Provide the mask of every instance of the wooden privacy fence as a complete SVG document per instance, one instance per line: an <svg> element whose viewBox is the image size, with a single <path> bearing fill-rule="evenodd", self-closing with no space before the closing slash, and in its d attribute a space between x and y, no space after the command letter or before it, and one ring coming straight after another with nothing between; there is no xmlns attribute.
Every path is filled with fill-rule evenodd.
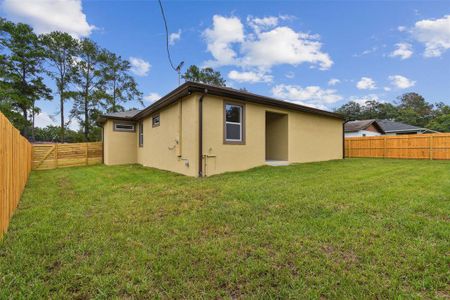
<svg viewBox="0 0 450 300"><path fill-rule="evenodd" d="M450 133L446 134L421 134L409 135L387 136L363 137L357 137L345 138L345 157L367 157L390 158L417 159L444 160L450 160Z"/></svg>
<svg viewBox="0 0 450 300"><path fill-rule="evenodd" d="M103 146L102 142L91 142L87 143L54 144L33 144L32 166L33 170L39 170L52 169L62 167L80 166L87 165L99 164L103 162Z"/></svg>
<svg viewBox="0 0 450 300"><path fill-rule="evenodd" d="M31 168L31 160L32 146L25 138L21 136L18 130L12 126L12 125L2 113L0 113L0 239L7 230L9 222L19 202L22 193L26 184Z"/></svg>

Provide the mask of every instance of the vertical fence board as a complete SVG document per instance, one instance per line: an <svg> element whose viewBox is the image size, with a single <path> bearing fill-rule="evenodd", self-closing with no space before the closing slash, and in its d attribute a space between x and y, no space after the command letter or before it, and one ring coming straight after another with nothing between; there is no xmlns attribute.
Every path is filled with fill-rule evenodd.
<svg viewBox="0 0 450 300"><path fill-rule="evenodd" d="M31 144L25 138L21 136L18 130L12 126L12 125L2 113L0 113L0 239L8 228L9 222L14 212L17 207L22 193L26 184L31 168Z"/></svg>
<svg viewBox="0 0 450 300"><path fill-rule="evenodd" d="M387 136L363 137L353 137L345 139L345 157L378 157L389 158L412 159L446 160L450 160L450 133L437 133L435 134L419 134L409 135Z"/></svg>

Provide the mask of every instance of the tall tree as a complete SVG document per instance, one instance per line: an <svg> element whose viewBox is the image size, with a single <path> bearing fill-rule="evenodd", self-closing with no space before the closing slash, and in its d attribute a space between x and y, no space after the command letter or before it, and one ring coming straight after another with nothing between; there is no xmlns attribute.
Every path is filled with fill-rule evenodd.
<svg viewBox="0 0 450 300"><path fill-rule="evenodd" d="M344 116L346 121L349 121L356 120L360 119L362 109L360 104L356 102L352 101L349 102L336 109L335 112L336 112L343 115Z"/></svg>
<svg viewBox="0 0 450 300"><path fill-rule="evenodd" d="M395 119L398 115L398 110L393 104L389 103L382 103L376 100L369 100L361 107L361 111L359 119L387 119L391 120Z"/></svg>
<svg viewBox="0 0 450 300"><path fill-rule="evenodd" d="M6 97L10 100L13 109L16 109L22 113L25 126L22 131L25 135L29 135L28 128L30 124L29 118L31 115L32 123L32 137L34 138L34 114L39 111L35 104L37 100L42 99L52 100L51 91L45 84L42 76L45 71L43 67L44 53L38 38L30 26L22 23L15 24L11 22L3 21L1 25L8 36L1 41L2 45L7 49L8 53L1 58L4 66L3 71L2 80L8 89Z"/></svg>
<svg viewBox="0 0 450 300"><path fill-rule="evenodd" d="M433 110L433 105L429 103L420 95L416 93L412 92L404 94L397 98L400 102L398 107L399 113L397 120L409 124L422 127L425 127L431 119Z"/></svg>
<svg viewBox="0 0 450 300"><path fill-rule="evenodd" d="M78 41L66 33L60 32L50 32L52 33L42 35L42 41L45 48L47 59L52 70L49 74L55 81L59 97L60 113L60 125L61 129L60 134L61 141L64 141L65 129L66 124L65 119L64 103L70 96L69 86L73 82L75 73L74 71L75 63L78 53Z"/></svg>
<svg viewBox="0 0 450 300"><path fill-rule="evenodd" d="M143 105L142 94L137 88L137 84L134 79L129 73L131 67L130 63L114 53L108 52L103 54L104 59L102 64L101 73L100 71L102 89L97 96L103 100L102 104L108 112L116 112L125 110L122 104L133 100L137 101Z"/></svg>
<svg viewBox="0 0 450 300"><path fill-rule="evenodd" d="M368 100L362 105L356 102L352 101L349 102L336 109L335 111L344 115L347 121L357 120L374 119L383 119L394 120L398 115L398 110L396 106L390 103L382 103L375 100Z"/></svg>
<svg viewBox="0 0 450 300"><path fill-rule="evenodd" d="M200 69L195 65L191 65L186 71L183 75L182 78L188 81L198 82L218 86L226 86L226 82L223 78L220 72L216 71L209 67L204 68Z"/></svg>
<svg viewBox="0 0 450 300"><path fill-rule="evenodd" d="M427 128L441 132L450 132L450 106L445 104L441 102L442 103L438 103L434 106L436 107L434 111L433 112L433 119L427 124Z"/></svg>
<svg viewBox="0 0 450 300"><path fill-rule="evenodd" d="M76 87L76 91L71 94L74 100L74 105L71 111L71 115L79 121L83 129L85 141L90 140L90 131L95 125L95 120L94 118L97 113L98 97L101 85L101 67L104 56L104 51L100 49L96 43L88 39L82 39L80 43L78 58L75 64L74 73L74 83Z"/></svg>

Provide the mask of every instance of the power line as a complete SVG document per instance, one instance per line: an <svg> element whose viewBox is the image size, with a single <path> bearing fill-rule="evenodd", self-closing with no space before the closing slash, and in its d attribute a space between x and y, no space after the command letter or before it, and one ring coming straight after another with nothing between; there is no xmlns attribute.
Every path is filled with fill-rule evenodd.
<svg viewBox="0 0 450 300"><path fill-rule="evenodd" d="M171 58L169 47L169 34L168 30L167 21L165 16L164 9L162 5L161 0L158 0L158 1L163 19L165 28L166 36L166 48L168 59L173 70L177 72L179 72L179 71L174 65Z"/></svg>

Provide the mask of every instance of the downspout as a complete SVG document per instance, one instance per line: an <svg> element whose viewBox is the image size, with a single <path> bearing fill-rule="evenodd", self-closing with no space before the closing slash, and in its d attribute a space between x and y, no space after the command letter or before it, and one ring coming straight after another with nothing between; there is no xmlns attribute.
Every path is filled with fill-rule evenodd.
<svg viewBox="0 0 450 300"><path fill-rule="evenodd" d="M182 111L183 110L182 105L183 98L180 98L179 103L179 115L178 140L178 148L177 155L178 157L182 157L182 119L183 118Z"/></svg>
<svg viewBox="0 0 450 300"><path fill-rule="evenodd" d="M207 91L206 87L202 95L200 96L199 101L199 143L198 147L199 153L199 160L198 165L199 171L198 175L199 177L203 177L203 100L204 96L208 93L208 89Z"/></svg>
<svg viewBox="0 0 450 300"><path fill-rule="evenodd" d="M342 159L345 159L345 124L349 121L344 121L342 127Z"/></svg>
<svg viewBox="0 0 450 300"><path fill-rule="evenodd" d="M106 124L102 124L102 164L104 164L105 160L105 150L104 152L105 147L104 134L104 129L105 131L104 126Z"/></svg>

